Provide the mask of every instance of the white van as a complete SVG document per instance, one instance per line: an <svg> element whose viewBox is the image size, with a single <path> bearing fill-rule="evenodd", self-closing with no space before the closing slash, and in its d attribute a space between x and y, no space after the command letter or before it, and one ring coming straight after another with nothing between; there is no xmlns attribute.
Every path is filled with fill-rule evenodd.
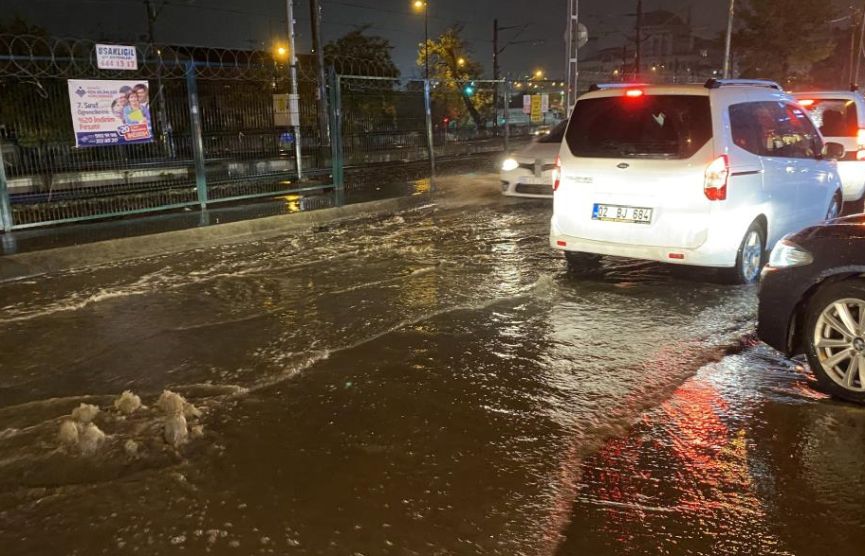
<svg viewBox="0 0 865 556"><path fill-rule="evenodd" d="M806 109L825 140L844 145L845 154L838 164L839 175L842 183L845 211L858 213L863 211L865 203L865 98L857 91L821 91L813 92L793 93L801 106Z"/></svg>
<svg viewBox="0 0 865 556"><path fill-rule="evenodd" d="M554 202L550 241L553 248L564 251L570 266L577 269L596 263L599 255L621 256L687 265L729 268L734 280L747 283L757 280L768 249L786 234L839 215L842 204L841 187L835 159L843 155L843 145L824 142L806 112L774 82L712 79L704 85L625 85L595 86L576 103L562 146L554 181Z"/></svg>

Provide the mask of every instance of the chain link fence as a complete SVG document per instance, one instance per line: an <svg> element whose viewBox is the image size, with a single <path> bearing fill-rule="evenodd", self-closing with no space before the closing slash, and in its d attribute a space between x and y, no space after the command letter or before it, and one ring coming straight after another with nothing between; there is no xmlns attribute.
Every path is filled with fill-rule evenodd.
<svg viewBox="0 0 865 556"><path fill-rule="evenodd" d="M4 229L87 220L292 192L299 187L294 129L275 120L274 97L290 92L287 67L267 53L143 44L136 45L137 70L109 70L97 68L94 42L83 40L68 40L40 37L0 35L0 153L3 163L0 206ZM142 91L135 100L148 114L153 141L137 144L102 144L86 148L76 146L70 104L73 100L68 80L124 80ZM323 141L317 118L317 81L307 72L301 72L300 132L302 160L308 179L303 188L329 187L330 157L322 148ZM129 101L118 107L117 118Z"/></svg>

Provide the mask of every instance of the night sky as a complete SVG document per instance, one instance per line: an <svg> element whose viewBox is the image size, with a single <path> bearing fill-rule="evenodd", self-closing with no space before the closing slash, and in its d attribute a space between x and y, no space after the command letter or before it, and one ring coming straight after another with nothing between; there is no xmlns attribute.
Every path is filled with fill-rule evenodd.
<svg viewBox="0 0 865 556"><path fill-rule="evenodd" d="M544 68L550 78L563 78L566 0L430 0L430 35L434 36L453 23L462 23L474 55L483 65L487 74L491 74L492 20L497 17L501 25L531 24L517 40L539 39L542 43L509 46L501 58L503 72L521 76L535 68ZM285 2L280 0L169 0L157 24L157 41L162 42L240 48L269 46L285 35ZM1 19L17 14L57 35L121 41L145 37L146 32L145 6L142 0L2 0ZM325 40L333 39L363 24L371 24L369 32L387 37L394 46L393 57L405 76L417 76L420 72L415 67L416 46L423 38L423 17L413 13L410 0L320 0L323 7L323 34ZM586 50L599 46L622 45L634 22L635 0L582 0L581 5L582 18L594 40ZM727 0L644 0L644 10L665 8L686 17L690 5L696 34L715 37L725 25ZM299 52L309 52L309 0L295 0ZM504 31L500 36L503 43L512 35Z"/></svg>

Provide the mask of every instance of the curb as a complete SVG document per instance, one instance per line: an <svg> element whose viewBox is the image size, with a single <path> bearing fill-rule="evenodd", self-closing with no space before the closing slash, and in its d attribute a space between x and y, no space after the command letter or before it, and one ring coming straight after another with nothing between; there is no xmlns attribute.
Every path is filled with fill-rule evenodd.
<svg viewBox="0 0 865 556"><path fill-rule="evenodd" d="M4 256L0 257L0 282L24 278L47 273L63 271L120 261L170 254L202 248L239 243L253 239L264 239L338 222L385 215L418 207L431 201L428 195L379 200L333 208L226 223L217 225L101 241L91 243Z"/></svg>

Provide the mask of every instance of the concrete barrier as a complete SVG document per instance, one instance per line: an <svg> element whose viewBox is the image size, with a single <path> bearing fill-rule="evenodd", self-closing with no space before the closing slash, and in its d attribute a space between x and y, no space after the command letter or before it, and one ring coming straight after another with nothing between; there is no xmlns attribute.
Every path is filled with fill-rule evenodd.
<svg viewBox="0 0 865 556"><path fill-rule="evenodd" d="M180 230L111 240L4 256L0 256L0 281L14 280L46 273L82 268L113 262L161 255L242 242L252 239L258 240L310 229L343 221L381 216L415 208L431 201L429 195L417 195L348 205L343 207L323 209Z"/></svg>

